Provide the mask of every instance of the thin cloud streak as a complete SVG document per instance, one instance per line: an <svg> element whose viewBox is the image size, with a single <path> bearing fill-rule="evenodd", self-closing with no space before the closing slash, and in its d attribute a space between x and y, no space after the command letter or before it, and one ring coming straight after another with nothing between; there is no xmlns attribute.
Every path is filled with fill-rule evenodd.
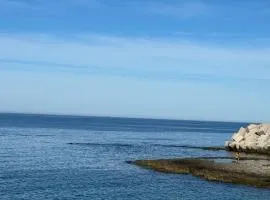
<svg viewBox="0 0 270 200"><path fill-rule="evenodd" d="M192 43L179 40L167 40L117 37L100 35L76 36L72 39L59 38L48 35L35 35L0 35L0 61L2 69L12 68L16 65L32 70L44 68L48 71L63 70L70 70L81 73L85 71L100 74L123 75L128 76L167 79L213 80L228 81L269 81L270 75L270 49L264 48L250 49L246 49L227 47L216 47L211 45ZM17 69L21 67L15 67Z"/></svg>
<svg viewBox="0 0 270 200"><path fill-rule="evenodd" d="M270 48L264 48L232 47L220 46L218 47L210 43L206 44L187 41L179 39L161 38L153 38L149 39L147 38L125 37L110 36L95 34L84 35L84 36L79 35L72 38L56 37L52 35L40 34L16 34L13 35L5 34L0 35L2 55L6 54L11 56L17 54L18 52L23 53L23 51L36 48L37 52L41 51L54 50L54 48L61 50L65 47L72 52L76 52L78 50L101 50L99 49L118 50L121 54L128 50L139 55L141 50L143 50L143 54L150 56L156 56L167 57L172 59L183 58L197 58L211 59L212 61L224 59L247 61L270 61L269 55L270 51ZM74 51L71 47L75 47ZM125 57L121 58L125 60ZM50 56L49 51L48 54Z"/></svg>
<svg viewBox="0 0 270 200"><path fill-rule="evenodd" d="M180 71L171 71L165 70L161 72L153 69L152 70L142 69L111 68L106 68L90 66L62 64L60 63L43 62L27 60L8 60L0 58L0 63L1 65L0 70L10 70L33 71L58 72L65 72L81 74L88 75L103 75L120 76L140 78L145 78L149 80L155 79L164 80L185 80L190 81L211 82L215 82L217 83L225 81L228 82L247 82L270 83L270 77L259 77L243 76L239 76L216 74L190 73L184 73Z"/></svg>

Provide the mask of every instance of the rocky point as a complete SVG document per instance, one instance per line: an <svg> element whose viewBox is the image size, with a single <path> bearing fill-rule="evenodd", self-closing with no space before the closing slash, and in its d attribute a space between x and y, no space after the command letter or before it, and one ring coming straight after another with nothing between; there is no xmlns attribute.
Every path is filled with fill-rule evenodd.
<svg viewBox="0 0 270 200"><path fill-rule="evenodd" d="M249 153L256 153L269 154L270 156L270 124L251 124L245 128L241 127L238 132L234 133L230 141L225 142L225 146L228 150L233 151L239 151Z"/></svg>

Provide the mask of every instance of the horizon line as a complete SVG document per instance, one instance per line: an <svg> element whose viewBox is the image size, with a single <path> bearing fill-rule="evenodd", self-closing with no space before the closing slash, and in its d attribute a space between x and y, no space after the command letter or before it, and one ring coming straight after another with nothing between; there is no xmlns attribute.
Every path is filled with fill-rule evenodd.
<svg viewBox="0 0 270 200"><path fill-rule="evenodd" d="M263 123L261 122L257 122L241 121L217 120L189 119L172 118L154 117L132 116L106 115L98 115L78 114L74 114L54 113L44 113L24 112L4 112L0 111L0 115L20 115L45 116L65 117L74 117L79 118L88 117L107 118L129 119L151 120L173 121L192 121L205 122L224 123L222 122L229 123L242 123L246 124L255 123Z"/></svg>

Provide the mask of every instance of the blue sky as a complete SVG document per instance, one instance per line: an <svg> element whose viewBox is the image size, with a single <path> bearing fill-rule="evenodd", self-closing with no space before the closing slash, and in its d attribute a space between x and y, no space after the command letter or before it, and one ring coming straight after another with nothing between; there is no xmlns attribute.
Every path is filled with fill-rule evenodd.
<svg viewBox="0 0 270 200"><path fill-rule="evenodd" d="M15 112L69 114L164 118L213 120L240 121L270 121L270 92L270 2L266 0L217 1L211 0L170 0L131 0L127 1L109 0L0 0L0 112Z"/></svg>

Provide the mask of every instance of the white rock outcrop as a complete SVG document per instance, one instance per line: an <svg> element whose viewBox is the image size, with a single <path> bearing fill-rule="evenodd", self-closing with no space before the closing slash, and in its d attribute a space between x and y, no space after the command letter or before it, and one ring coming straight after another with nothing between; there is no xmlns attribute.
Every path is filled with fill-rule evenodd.
<svg viewBox="0 0 270 200"><path fill-rule="evenodd" d="M239 131L233 134L232 138L230 141L226 141L225 146L228 150L235 151L252 152L261 153L265 153L270 154L270 124L250 124L247 128L241 127Z"/></svg>

